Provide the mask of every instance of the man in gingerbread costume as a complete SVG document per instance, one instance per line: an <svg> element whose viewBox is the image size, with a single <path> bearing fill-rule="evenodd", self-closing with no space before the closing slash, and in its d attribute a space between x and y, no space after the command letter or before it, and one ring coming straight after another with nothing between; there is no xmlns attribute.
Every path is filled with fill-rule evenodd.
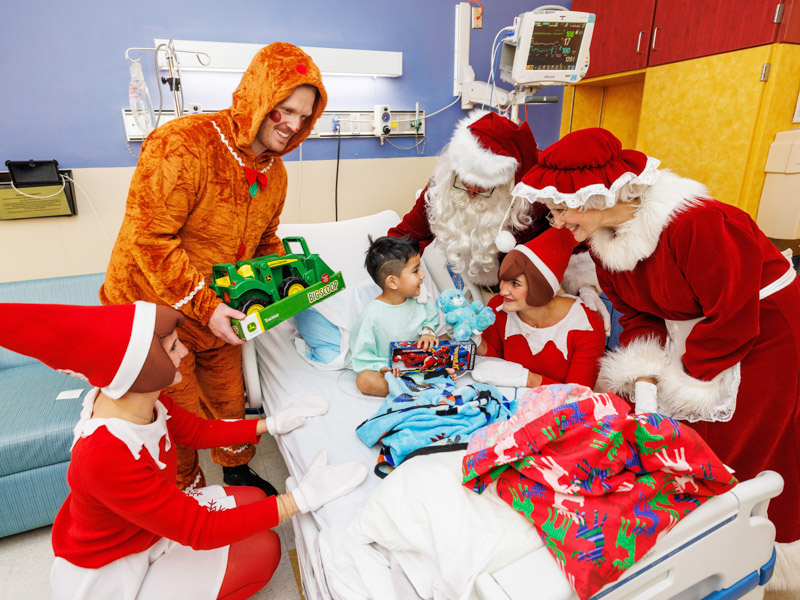
<svg viewBox="0 0 800 600"><path fill-rule="evenodd" d="M232 107L217 113L190 115L162 125L147 137L130 187L125 215L99 295L103 304L124 304L141 299L179 309L186 318L181 338L190 352L181 364L182 381L164 390L179 405L208 419L233 419L245 416L244 391L241 375L241 341L231 329L230 319L246 316L224 304L208 286L212 265L285 252L276 232L286 196L287 176L281 157L300 146L325 108L327 97L318 68L302 50L288 43L275 43L258 51L233 95ZM222 465L225 484L258 486L270 495L276 490L246 465L256 452L252 444L212 449L212 460ZM181 488L205 486L196 451L179 447L177 483Z"/></svg>
<svg viewBox="0 0 800 600"><path fill-rule="evenodd" d="M517 124L500 114L475 109L459 122L441 156L427 185L419 194L414 206L388 234L394 236L408 235L419 242L421 252L436 239L453 272L479 286L497 289L499 265L503 255L519 244L525 244L548 229L547 213L541 205L514 199L512 190L526 172L537 163L538 151L537 144L528 123ZM610 327L610 317L598 294L597 280L592 268L585 267L587 255L570 263L563 284L568 293L579 294L585 305L603 315L607 334Z"/></svg>

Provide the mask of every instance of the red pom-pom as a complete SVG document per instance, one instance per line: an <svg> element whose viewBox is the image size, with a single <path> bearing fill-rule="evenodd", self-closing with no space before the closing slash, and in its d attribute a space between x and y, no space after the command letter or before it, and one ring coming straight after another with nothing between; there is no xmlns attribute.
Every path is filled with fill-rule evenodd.
<svg viewBox="0 0 800 600"><path fill-rule="evenodd" d="M298 64L295 68L296 72L302 75L303 75L307 74L308 70L306 66L302 64Z"/></svg>

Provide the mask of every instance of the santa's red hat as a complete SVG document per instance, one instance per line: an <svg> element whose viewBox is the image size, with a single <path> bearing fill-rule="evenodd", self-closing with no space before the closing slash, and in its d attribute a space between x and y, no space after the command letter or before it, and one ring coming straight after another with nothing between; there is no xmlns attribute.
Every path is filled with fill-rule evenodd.
<svg viewBox="0 0 800 600"><path fill-rule="evenodd" d="M509 119L493 112L475 110L458 123L445 151L452 169L464 183L488 189L514 181L519 182L520 178L536 163L538 150L534 137L527 122L518 125Z"/></svg>
<svg viewBox="0 0 800 600"><path fill-rule="evenodd" d="M159 337L168 335L183 322L183 315L174 309L145 302L135 304L104 306L84 306L41 304L0 304L0 346L37 359L54 369L76 377L102 389L103 393L116 400L127 392L147 392L158 391L171 384L175 377L175 366L161 345Z"/></svg>
<svg viewBox="0 0 800 600"><path fill-rule="evenodd" d="M513 195L522 197L531 202L547 202L564 205L569 208L583 208L590 198L595 198L593 208L608 208L615 204L617 191L628 183L651 185L657 180L660 161L635 150L622 148L621 142L610 132L601 128L589 128L570 133L540 153L538 163L527 172L513 190Z"/></svg>
<svg viewBox="0 0 800 600"><path fill-rule="evenodd" d="M522 274L526 276L528 291L526 302L529 306L545 306L558 292L572 252L577 243L570 231L566 229L550 228L529 242L517 246L506 255L500 266L499 277L500 281L509 281Z"/></svg>

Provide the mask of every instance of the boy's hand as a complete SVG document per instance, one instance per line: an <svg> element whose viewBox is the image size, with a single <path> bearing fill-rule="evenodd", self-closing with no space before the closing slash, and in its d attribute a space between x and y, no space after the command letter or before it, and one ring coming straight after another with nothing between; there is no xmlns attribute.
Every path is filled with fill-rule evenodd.
<svg viewBox="0 0 800 600"><path fill-rule="evenodd" d="M427 351L432 349L438 346L439 342L438 338L434 335L425 333L419 337L416 343L416 347L420 348Z"/></svg>
<svg viewBox="0 0 800 600"><path fill-rule="evenodd" d="M394 368L384 367L380 369L380 374L383 375L387 372L390 371L395 378L399 378L400 376L400 369L396 367Z"/></svg>

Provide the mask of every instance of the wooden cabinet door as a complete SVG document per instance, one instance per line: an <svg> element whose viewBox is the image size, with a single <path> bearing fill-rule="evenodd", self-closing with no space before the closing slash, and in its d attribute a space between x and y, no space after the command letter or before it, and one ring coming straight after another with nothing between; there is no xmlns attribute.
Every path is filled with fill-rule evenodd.
<svg viewBox="0 0 800 600"><path fill-rule="evenodd" d="M571 9L575 11L595 13L596 19L590 49L590 65L586 77L594 77L647 67L648 49L656 0L573 0Z"/></svg>
<svg viewBox="0 0 800 600"><path fill-rule="evenodd" d="M800 43L800 0L783 0L784 10L781 23L779 26L778 42L787 43Z"/></svg>
<svg viewBox="0 0 800 600"><path fill-rule="evenodd" d="M658 0L650 43L649 66L657 65L772 43L776 38L778 25L773 23L778 0Z"/></svg>

